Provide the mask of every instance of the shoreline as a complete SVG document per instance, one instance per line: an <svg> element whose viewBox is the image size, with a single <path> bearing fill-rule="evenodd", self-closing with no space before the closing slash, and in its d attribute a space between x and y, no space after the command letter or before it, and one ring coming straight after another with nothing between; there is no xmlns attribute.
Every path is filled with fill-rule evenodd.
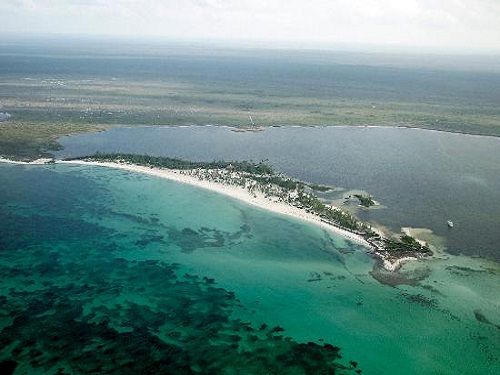
<svg viewBox="0 0 500 375"><path fill-rule="evenodd" d="M259 131L264 131L273 128L354 128L360 129L379 128L400 129L415 130L421 130L426 131L477 137L487 137L500 139L500 133L499 135L477 132L469 132L458 130L448 130L430 127L422 127L406 124L399 125L395 124L385 125L377 125L361 124L357 125L329 124L299 125L275 124L262 126ZM173 128L206 127L225 128L231 130L244 130L247 128L230 125L214 124L186 124L178 125L160 124L156 125L148 124L141 124L137 125L129 124L105 124L108 126L115 128L138 128L142 127L151 128ZM92 131L87 133L101 132L109 129L104 129L102 130ZM72 134L62 136L71 136Z"/></svg>
<svg viewBox="0 0 500 375"><path fill-rule="evenodd" d="M0 163L4 163L22 165L45 165L51 163L58 164L92 166L123 170L135 173L145 174L204 189L236 199L252 206L260 208L277 214L294 218L301 221L309 223L363 246L367 248L369 254L374 256L381 261L382 266L386 271L393 272L397 272L406 262L418 260L416 257L405 257L392 259L377 251L377 248L360 235L334 225L325 221L320 217L315 214L306 211L300 208L267 197L261 192L250 193L247 189L218 182L207 180L203 180L197 177L187 174L185 170L180 170L161 168L155 168L126 163L77 160L61 160L47 159L43 158L28 162L0 158Z"/></svg>
<svg viewBox="0 0 500 375"><path fill-rule="evenodd" d="M42 158L31 161L11 160L12 159L1 158L0 156L0 163L12 164L23 165L43 165L54 160L51 158Z"/></svg>
<svg viewBox="0 0 500 375"><path fill-rule="evenodd" d="M78 160L72 161L56 161L57 164L82 165L98 166L145 174L158 177L208 190L237 199L253 206L269 211L294 218L314 224L352 241L367 247L371 249L371 245L361 236L333 226L321 220L318 216L308 213L303 210L293 206L267 198L262 193L258 192L253 195L245 189L216 182L205 180L201 180L195 177L186 174L179 170L164 169L147 167L131 164L108 162L98 162Z"/></svg>

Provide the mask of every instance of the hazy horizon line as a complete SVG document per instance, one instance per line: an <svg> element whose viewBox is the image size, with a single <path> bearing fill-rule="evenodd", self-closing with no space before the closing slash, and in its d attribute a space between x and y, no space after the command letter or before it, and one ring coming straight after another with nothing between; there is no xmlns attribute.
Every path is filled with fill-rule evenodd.
<svg viewBox="0 0 500 375"><path fill-rule="evenodd" d="M369 53L395 53L417 55L434 55L493 56L500 55L500 47L496 48L472 47L468 49L453 47L448 47L425 45L412 45L368 43L342 43L338 42L332 43L305 41L297 42L274 40L276 41L242 38L227 39L219 38L183 38L153 35L139 35L135 36L129 35L62 33L30 33L6 32L1 34L3 40L0 45L7 45L16 42L40 41L42 39L49 41L70 41L91 42L102 41L107 42L118 41L136 44L144 43L186 46L222 47L248 49L304 51L346 52ZM10 42L8 38L14 39Z"/></svg>

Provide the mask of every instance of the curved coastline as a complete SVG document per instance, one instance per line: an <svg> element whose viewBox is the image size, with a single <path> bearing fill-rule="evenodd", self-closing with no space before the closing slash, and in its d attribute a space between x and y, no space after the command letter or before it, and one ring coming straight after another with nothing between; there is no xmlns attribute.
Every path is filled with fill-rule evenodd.
<svg viewBox="0 0 500 375"><path fill-rule="evenodd" d="M335 227L323 221L315 215L290 205L267 198L261 193L256 191L254 196L247 190L241 187L231 186L217 182L204 180L183 173L179 170L173 170L147 167L131 164L108 162L100 162L79 160L65 161L62 160L55 163L62 164L85 165L105 167L124 170L136 173L146 174L194 186L228 196L260 208L283 215L290 216L317 225L334 233L366 247L371 248L370 244L361 236L343 229Z"/></svg>
<svg viewBox="0 0 500 375"><path fill-rule="evenodd" d="M389 258L383 254L373 245L362 236L345 229L338 227L315 214L266 196L261 192L250 192L246 189L238 186L234 186L214 181L200 179L181 170L169 169L143 166L129 163L77 160L56 160L43 158L28 162L0 158L0 162L13 164L28 165L42 165L50 163L73 165L93 166L124 170L129 172L145 174L201 188L239 200L253 206L282 215L288 216L317 226L367 248L371 254L380 260L380 265L386 270L392 272L398 271L406 262L418 260L418 258L414 257Z"/></svg>

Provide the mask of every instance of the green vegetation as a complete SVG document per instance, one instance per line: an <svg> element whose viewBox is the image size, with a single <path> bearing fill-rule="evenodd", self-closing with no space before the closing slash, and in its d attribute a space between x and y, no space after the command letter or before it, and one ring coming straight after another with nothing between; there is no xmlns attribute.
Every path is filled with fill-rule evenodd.
<svg viewBox="0 0 500 375"><path fill-rule="evenodd" d="M230 162L224 161L200 162L189 161L175 158L148 156L150 155L125 154L117 153L110 154L102 153L97 153L90 156L66 159L69 160L81 159L91 161L107 161L111 162L122 161L133 164L160 168L186 170L199 169L228 169L232 171L241 172L258 175L267 175L275 173L271 167L262 162L256 163L249 161L234 161Z"/></svg>
<svg viewBox="0 0 500 375"><path fill-rule="evenodd" d="M327 205L314 195L305 193L301 190L299 190L297 200L301 207L314 213L327 221L332 222L343 228L353 231L357 231L361 229L362 225L354 216L347 212L332 208L331 206Z"/></svg>
<svg viewBox="0 0 500 375"><path fill-rule="evenodd" d="M0 122L0 156L17 160L31 160L43 157L47 157L51 156L50 151L58 150L60 146L57 142L58 138L65 135L77 133L101 130L105 128L104 126L94 125L82 125L71 123L38 123L10 121Z"/></svg>
<svg viewBox="0 0 500 375"><path fill-rule="evenodd" d="M296 180L279 175L274 175L270 176L254 176L251 178L261 184L272 184L283 188L288 191L292 191L297 189L302 183Z"/></svg>
<svg viewBox="0 0 500 375"><path fill-rule="evenodd" d="M385 87L350 87L357 82L342 82L343 86L331 85L336 89L310 90L314 82L308 75L296 81L289 77L267 85L265 77L250 84L243 77L234 77L230 82L218 76L207 82L194 74L184 77L163 77L155 82L152 78L112 79L106 77L87 79L78 79L71 75L64 79L48 79L42 75L33 77L28 80L15 75L4 75L0 84L0 95L2 99L2 107L12 115L11 121L34 123L93 125L202 125L209 124L248 127L250 114L257 126L283 126L287 125L318 126L351 125L403 126L500 136L500 112L497 105L485 95L485 103L471 103L462 92L454 101L448 96L434 97L427 102L420 98L396 98L388 94L396 90ZM364 81L359 85L370 85Z"/></svg>
<svg viewBox="0 0 500 375"><path fill-rule="evenodd" d="M423 254L431 254L431 251L428 246L420 244L417 240L410 236L405 234L399 240L389 239L384 240L385 245L385 249L389 252L393 254L397 254L398 256L413 255L416 253Z"/></svg>
<svg viewBox="0 0 500 375"><path fill-rule="evenodd" d="M315 191L324 192L328 191L332 189L332 187L324 185L314 184L309 184L308 186L313 190Z"/></svg>
<svg viewBox="0 0 500 375"><path fill-rule="evenodd" d="M361 205L368 208L374 205L375 205L375 203L372 198L371 196L364 196L361 194L354 194L354 197L358 198L358 201L359 199Z"/></svg>

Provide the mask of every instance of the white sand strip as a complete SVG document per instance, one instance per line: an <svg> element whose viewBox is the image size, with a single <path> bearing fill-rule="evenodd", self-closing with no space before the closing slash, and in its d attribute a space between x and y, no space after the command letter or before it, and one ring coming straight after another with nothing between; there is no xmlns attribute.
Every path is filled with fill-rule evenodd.
<svg viewBox="0 0 500 375"><path fill-rule="evenodd" d="M296 207L265 197L263 193L257 192L253 194L241 187L228 185L221 183L207 180L203 180L185 173L189 171L154 168L125 163L74 160L70 161L55 161L59 164L88 165L118 169L155 176L213 191L239 200L263 209L311 223L364 246L370 249L374 248L361 236L346 230L334 226L322 221L320 217ZM408 257L392 260L387 259L383 254L376 251L372 253L382 259L384 268L389 271L397 271L404 263L418 259L413 257ZM30 162L16 161L8 159L0 158L0 163L4 163L28 165L42 165L53 159L40 159Z"/></svg>
<svg viewBox="0 0 500 375"><path fill-rule="evenodd" d="M0 158L0 163L18 164L23 165L41 165L46 163L52 160L52 159L47 158L43 158L28 162L23 161L9 160L11 159Z"/></svg>
<svg viewBox="0 0 500 375"><path fill-rule="evenodd" d="M179 170L154 168L123 163L109 162L95 162L78 160L72 161L57 161L57 163L66 164L88 165L105 167L118 169L155 176L190 185L205 189L234 198L263 209L284 215L290 216L316 225L359 244L371 248L367 241L361 236L331 225L323 221L317 216L282 202L276 201L271 198L266 198L263 194L259 192L254 195L244 188L206 180L201 180L196 177L183 173Z"/></svg>

